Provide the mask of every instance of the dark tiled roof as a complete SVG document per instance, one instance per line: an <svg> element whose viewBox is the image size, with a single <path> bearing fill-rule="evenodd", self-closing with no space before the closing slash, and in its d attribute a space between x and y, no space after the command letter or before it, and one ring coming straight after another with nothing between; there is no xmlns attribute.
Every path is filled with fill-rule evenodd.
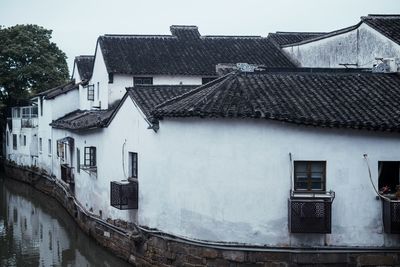
<svg viewBox="0 0 400 267"><path fill-rule="evenodd" d="M75 62L81 79L84 80L88 80L91 78L93 70L94 60L94 56L90 55L83 55L75 57Z"/></svg>
<svg viewBox="0 0 400 267"><path fill-rule="evenodd" d="M37 96L42 96L46 99L52 99L60 95L76 89L79 89L79 84L81 83L75 83L75 80L71 80L71 81L67 83L56 87L37 94Z"/></svg>
<svg viewBox="0 0 400 267"><path fill-rule="evenodd" d="M279 32L279 31L275 33L269 33L268 37L269 37L275 42L279 45L286 45L296 43L325 35L327 33L321 32Z"/></svg>
<svg viewBox="0 0 400 267"><path fill-rule="evenodd" d="M89 129L96 128L106 127L115 109L113 108L106 110L76 110L58 119L53 121L50 125L54 128L62 129L75 130L85 130Z"/></svg>
<svg viewBox="0 0 400 267"><path fill-rule="evenodd" d="M168 101L156 107L152 113L155 118L170 117L202 117L260 118L313 126L364 129L386 131L400 131L400 76L396 74L381 74L363 73L354 71L326 72L302 72L293 70L285 72L274 71L263 73L232 73L183 95Z"/></svg>
<svg viewBox="0 0 400 267"><path fill-rule="evenodd" d="M400 15L369 15L361 18L362 21L382 34L392 40L398 44L400 44Z"/></svg>
<svg viewBox="0 0 400 267"><path fill-rule="evenodd" d="M129 96L138 104L140 108L147 117L149 117L151 110L158 105L172 98L176 97L185 93L198 87L199 86L193 85L143 85L141 86L136 86L131 88L127 88Z"/></svg>
<svg viewBox="0 0 400 267"><path fill-rule="evenodd" d="M215 75L215 66L219 63L233 63L242 62L266 65L270 67L294 67L293 63L269 39L255 36L201 36L196 26L171 26L172 35L108 35L100 36L98 40L105 62L108 73L124 73L138 75L152 75L156 74L173 75Z"/></svg>

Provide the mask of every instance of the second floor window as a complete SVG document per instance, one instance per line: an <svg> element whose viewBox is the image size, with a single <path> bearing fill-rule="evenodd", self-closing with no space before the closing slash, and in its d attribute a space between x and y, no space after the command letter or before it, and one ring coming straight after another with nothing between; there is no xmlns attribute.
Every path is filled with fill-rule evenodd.
<svg viewBox="0 0 400 267"><path fill-rule="evenodd" d="M85 147L84 150L84 165L90 167L95 167L96 165L96 147L92 146L90 147Z"/></svg>
<svg viewBox="0 0 400 267"><path fill-rule="evenodd" d="M294 184L295 190L304 191L324 191L326 186L325 182L326 182L326 161L294 161Z"/></svg>
<svg viewBox="0 0 400 267"><path fill-rule="evenodd" d="M51 155L52 153L52 144L51 139L48 139L48 154Z"/></svg>
<svg viewBox="0 0 400 267"><path fill-rule="evenodd" d="M26 146L26 135L24 135L23 138L23 145Z"/></svg>
<svg viewBox="0 0 400 267"><path fill-rule="evenodd" d="M134 77L134 86L137 85L152 85L153 83L153 78L151 77Z"/></svg>
<svg viewBox="0 0 400 267"><path fill-rule="evenodd" d="M42 152L42 138L39 138L39 152Z"/></svg>
<svg viewBox="0 0 400 267"><path fill-rule="evenodd" d="M134 178L138 178L138 154L135 152L129 152L129 176Z"/></svg>
<svg viewBox="0 0 400 267"><path fill-rule="evenodd" d="M94 96L95 90L94 92L95 87L94 84L92 85L88 85L86 86L87 90L87 98L89 101L93 101L94 100Z"/></svg>
<svg viewBox="0 0 400 267"><path fill-rule="evenodd" d="M17 134L13 134L13 149L16 150L17 148Z"/></svg>

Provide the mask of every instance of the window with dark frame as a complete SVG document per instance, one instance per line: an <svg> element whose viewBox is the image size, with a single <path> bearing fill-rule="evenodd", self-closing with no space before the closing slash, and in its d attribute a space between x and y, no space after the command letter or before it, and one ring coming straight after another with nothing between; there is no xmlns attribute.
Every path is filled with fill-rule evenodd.
<svg viewBox="0 0 400 267"><path fill-rule="evenodd" d="M42 152L42 138L39 138L39 152Z"/></svg>
<svg viewBox="0 0 400 267"><path fill-rule="evenodd" d="M378 186L382 193L394 193L398 190L396 188L400 183L400 161L378 161Z"/></svg>
<svg viewBox="0 0 400 267"><path fill-rule="evenodd" d="M134 77L134 85L152 85L153 83L153 77Z"/></svg>
<svg viewBox="0 0 400 267"><path fill-rule="evenodd" d="M90 167L95 167L96 165L96 147L92 146L90 147L85 147L84 150L84 165Z"/></svg>
<svg viewBox="0 0 400 267"><path fill-rule="evenodd" d="M24 135L23 138L23 145L26 146L26 135Z"/></svg>
<svg viewBox="0 0 400 267"><path fill-rule="evenodd" d="M133 178L138 178L138 154L135 152L129 152L129 176Z"/></svg>
<svg viewBox="0 0 400 267"><path fill-rule="evenodd" d="M80 166L81 168L80 163L80 149L78 148L76 148L77 158L77 172L80 173Z"/></svg>
<svg viewBox="0 0 400 267"><path fill-rule="evenodd" d="M40 115L43 116L43 98L41 97L39 98L40 106Z"/></svg>
<svg viewBox="0 0 400 267"><path fill-rule="evenodd" d="M326 161L294 161L294 189L300 191L325 191L326 185Z"/></svg>
<svg viewBox="0 0 400 267"><path fill-rule="evenodd" d="M113 73L109 73L108 76L108 83L112 84L113 83L113 79L114 77Z"/></svg>
<svg viewBox="0 0 400 267"><path fill-rule="evenodd" d="M87 88L87 99L90 101L94 101L94 94L95 86L93 83L92 85L88 85L86 86Z"/></svg>
<svg viewBox="0 0 400 267"><path fill-rule="evenodd" d="M13 149L16 150L17 148L17 134L13 134Z"/></svg>
<svg viewBox="0 0 400 267"><path fill-rule="evenodd" d="M9 146L9 133L6 133L6 145Z"/></svg>

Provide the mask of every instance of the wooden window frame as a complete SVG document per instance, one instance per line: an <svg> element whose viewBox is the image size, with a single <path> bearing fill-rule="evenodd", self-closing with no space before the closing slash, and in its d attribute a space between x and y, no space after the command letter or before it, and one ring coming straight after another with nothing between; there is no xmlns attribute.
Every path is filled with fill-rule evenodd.
<svg viewBox="0 0 400 267"><path fill-rule="evenodd" d="M136 152L129 152L129 171L130 171L129 176L133 178L138 178L138 153Z"/></svg>
<svg viewBox="0 0 400 267"><path fill-rule="evenodd" d="M326 191L326 161L314 161L300 160L298 161L294 161L294 190L296 191L313 192L317 192ZM311 171L311 167L313 163L322 163L322 180L320 181L321 185L321 189L313 189L312 187L312 183L313 181L311 177L313 172ZM306 171L307 179L306 184L307 182L307 188L299 188L297 185L298 181L297 183L298 166L296 166L296 163L305 163L307 164Z"/></svg>
<svg viewBox="0 0 400 267"><path fill-rule="evenodd" d="M84 148L84 166L89 167L96 167L96 147L92 146L89 146Z"/></svg>
<svg viewBox="0 0 400 267"><path fill-rule="evenodd" d="M88 85L86 86L87 90L87 100L92 101L94 101L95 87L95 86L93 83L92 85Z"/></svg>
<svg viewBox="0 0 400 267"><path fill-rule="evenodd" d="M77 165L77 169L76 167L78 173L80 173L81 166L80 159L80 149L78 148L76 148L77 158L77 163L76 161Z"/></svg>

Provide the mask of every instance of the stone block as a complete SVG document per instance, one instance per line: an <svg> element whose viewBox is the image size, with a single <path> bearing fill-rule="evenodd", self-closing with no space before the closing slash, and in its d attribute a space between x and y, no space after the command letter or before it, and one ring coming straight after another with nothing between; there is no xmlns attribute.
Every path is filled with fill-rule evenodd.
<svg viewBox="0 0 400 267"><path fill-rule="evenodd" d="M215 249L204 248L202 251L202 255L201 256L205 258L209 258L214 259L212 258L217 258L219 255L218 251Z"/></svg>
<svg viewBox="0 0 400 267"><path fill-rule="evenodd" d="M293 256L293 261L300 264L322 264L347 263L348 259L347 254L345 253L300 253Z"/></svg>
<svg viewBox="0 0 400 267"><path fill-rule="evenodd" d="M393 266L396 262L395 256L391 255L377 254L373 254L375 255L362 255L358 257L358 265L361 266Z"/></svg>
<svg viewBox="0 0 400 267"><path fill-rule="evenodd" d="M245 260L245 256L246 256L245 252L241 251L223 251L222 254L223 258L230 261L239 262L244 262Z"/></svg>

